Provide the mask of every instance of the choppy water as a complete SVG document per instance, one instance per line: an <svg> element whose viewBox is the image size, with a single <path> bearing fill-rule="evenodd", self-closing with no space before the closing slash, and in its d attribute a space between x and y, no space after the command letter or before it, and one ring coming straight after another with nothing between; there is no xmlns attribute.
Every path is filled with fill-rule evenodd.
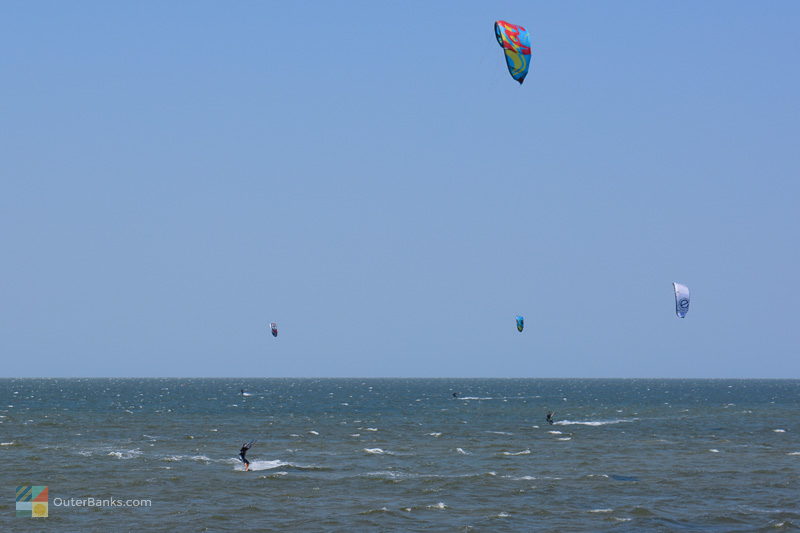
<svg viewBox="0 0 800 533"><path fill-rule="evenodd" d="M709 531L798 530L800 517L800 380L272 379L0 379L0 478L7 497L0 499L0 529L71 531L243 531L605 531ZM49 518L15 518L16 485L49 485ZM53 499L151 499L151 507L55 507ZM236 458L242 440L259 439L249 455L254 471L245 474ZM551 426L543 420L547 408L555 411L556 424Z"/></svg>

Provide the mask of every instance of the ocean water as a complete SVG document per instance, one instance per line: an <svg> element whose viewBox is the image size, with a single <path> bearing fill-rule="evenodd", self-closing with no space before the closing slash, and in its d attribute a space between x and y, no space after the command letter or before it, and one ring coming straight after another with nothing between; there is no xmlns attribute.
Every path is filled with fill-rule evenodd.
<svg viewBox="0 0 800 533"><path fill-rule="evenodd" d="M784 531L800 529L800 380L368 379L0 379L0 479L6 495L0 499L0 531L710 531ZM49 486L48 518L15 517L15 488L19 485ZM249 454L253 471L245 473L236 457L242 441L258 439ZM149 506L89 505L90 500L150 500ZM555 410L555 425L545 423L546 410ZM87 506L64 505L84 498Z"/></svg>

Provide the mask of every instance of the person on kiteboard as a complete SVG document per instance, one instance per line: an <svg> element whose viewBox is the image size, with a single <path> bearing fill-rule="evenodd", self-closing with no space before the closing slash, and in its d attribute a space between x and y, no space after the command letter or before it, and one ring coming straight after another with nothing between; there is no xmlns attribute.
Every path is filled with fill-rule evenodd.
<svg viewBox="0 0 800 533"><path fill-rule="evenodd" d="M246 455L247 451L251 448L255 441L251 441L243 444L239 452L239 456L242 461L244 465L245 471L249 471L250 462L247 460Z"/></svg>

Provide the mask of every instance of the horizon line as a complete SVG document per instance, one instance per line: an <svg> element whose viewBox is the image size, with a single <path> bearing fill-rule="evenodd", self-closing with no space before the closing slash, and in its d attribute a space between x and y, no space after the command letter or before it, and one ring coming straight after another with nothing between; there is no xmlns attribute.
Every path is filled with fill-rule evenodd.
<svg viewBox="0 0 800 533"><path fill-rule="evenodd" d="M646 379L661 380L785 380L800 380L800 377L662 377L648 376L626 377L563 377L499 376L489 377L485 376L473 377L447 377L425 376L374 376L370 377L360 376L260 376L256 377L230 376L0 376L0 380L27 379L217 379L221 380L282 379L310 380L331 379L419 379L452 380L502 380L521 379L544 380L565 380L569 379L592 380L642 380Z"/></svg>

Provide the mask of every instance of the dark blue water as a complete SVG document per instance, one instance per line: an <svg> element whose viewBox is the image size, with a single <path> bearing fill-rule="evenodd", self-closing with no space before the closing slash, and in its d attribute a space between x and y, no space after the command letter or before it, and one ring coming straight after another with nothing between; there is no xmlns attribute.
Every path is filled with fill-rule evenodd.
<svg viewBox="0 0 800 533"><path fill-rule="evenodd" d="M796 380L276 379L0 379L0 475L8 497L0 499L0 530L129 531L157 530L194 531L643 531L712 531L795 530L800 524L800 381ZM15 486L46 484L49 488L48 518L15 518ZM64 501L86 499L149 500L148 506L65 506ZM259 439L249 454L254 470L244 473L236 455L243 440ZM546 410L555 411L555 425L545 423Z"/></svg>

